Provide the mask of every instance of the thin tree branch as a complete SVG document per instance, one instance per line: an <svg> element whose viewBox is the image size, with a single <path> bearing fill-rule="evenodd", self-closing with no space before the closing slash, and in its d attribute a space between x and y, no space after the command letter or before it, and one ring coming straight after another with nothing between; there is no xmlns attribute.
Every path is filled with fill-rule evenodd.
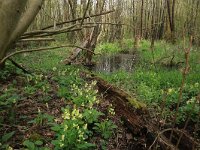
<svg viewBox="0 0 200 150"><path fill-rule="evenodd" d="M96 14L88 16L85 16L84 20L85 19L89 19L87 18L95 17L108 14L113 12L116 10L111 10L109 11L108 11ZM80 18L78 18L71 20L63 22L57 23L56 24L57 26L69 23L79 21L83 19L81 16ZM53 27L55 25L50 25L46 27L41 30L45 30Z"/></svg>
<svg viewBox="0 0 200 150"><path fill-rule="evenodd" d="M35 41L33 42L46 41L55 41L55 39L53 38L29 38L31 39L27 38L28 39L22 39L16 42L28 42Z"/></svg>
<svg viewBox="0 0 200 150"><path fill-rule="evenodd" d="M40 34L48 34L57 33L70 30L71 29L72 29L78 25L72 25L70 26L55 30L38 30L24 33L21 37L21 38L28 37Z"/></svg>
<svg viewBox="0 0 200 150"><path fill-rule="evenodd" d="M82 18L80 26L82 26L84 22L88 8L89 8L90 0L88 0L87 5Z"/></svg>
<svg viewBox="0 0 200 150"><path fill-rule="evenodd" d="M0 61L0 64L2 64L9 58L15 55L22 53L27 53L40 51L51 50L63 48L70 47L74 47L79 48L83 50L88 51L94 54L96 54L90 50L79 46L73 45L61 45L63 46L49 47L34 49L24 50L18 51L11 53L5 57Z"/></svg>
<svg viewBox="0 0 200 150"><path fill-rule="evenodd" d="M39 38L49 36L55 35L63 33L78 31L83 29L84 28L92 28L96 26L96 25L91 24L87 24L85 25L84 25L80 28L70 28L70 30L67 26L67 28L64 28L56 30L46 30L48 31L43 30L39 30L30 32L20 38L21 39L35 38L37 37ZM74 26L81 25L79 24L75 24L77 25L72 25Z"/></svg>

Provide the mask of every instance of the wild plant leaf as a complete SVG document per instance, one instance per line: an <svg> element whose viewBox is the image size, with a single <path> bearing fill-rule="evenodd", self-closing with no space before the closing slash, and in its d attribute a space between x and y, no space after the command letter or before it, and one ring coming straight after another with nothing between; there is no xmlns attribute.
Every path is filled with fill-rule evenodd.
<svg viewBox="0 0 200 150"><path fill-rule="evenodd" d="M28 140L27 140L23 142L23 145L27 147L28 149L29 150L35 150L35 146L34 143Z"/></svg>
<svg viewBox="0 0 200 150"><path fill-rule="evenodd" d="M86 143L82 143L77 145L77 149L87 150L92 148L93 149L96 145L95 144L84 142Z"/></svg>
<svg viewBox="0 0 200 150"><path fill-rule="evenodd" d="M41 141L37 141L34 143L38 146L44 145L43 144L43 142Z"/></svg>
<svg viewBox="0 0 200 150"><path fill-rule="evenodd" d="M12 137L15 133L15 131L8 133L2 136L2 141L1 139L2 143L3 143L7 142L11 137L12 139Z"/></svg>
<svg viewBox="0 0 200 150"><path fill-rule="evenodd" d="M58 125L54 125L56 126L51 127L51 130L55 131L59 131L60 130L60 126Z"/></svg>

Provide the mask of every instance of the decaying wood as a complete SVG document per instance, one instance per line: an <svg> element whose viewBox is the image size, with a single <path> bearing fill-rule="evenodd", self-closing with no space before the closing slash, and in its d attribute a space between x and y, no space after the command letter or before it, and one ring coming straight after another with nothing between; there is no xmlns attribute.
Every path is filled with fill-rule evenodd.
<svg viewBox="0 0 200 150"><path fill-rule="evenodd" d="M121 89L112 85L106 81L99 77L94 75L91 75L90 79L97 81L97 85L99 89L100 93L105 94L107 99L114 105L116 114L118 114L120 118L121 117L125 124L130 130L133 134L138 135L145 136L149 145L150 146L153 142L156 143L156 142L160 145L161 149L165 149L169 148L172 150L176 150L176 142L174 142L179 136L175 134L175 136L171 143L170 139L169 141L168 135L164 134L165 130L164 131L164 132L159 129L156 122L152 122L150 119L148 112L145 105L140 102L136 101L135 103L136 103L134 107L130 104L130 99L134 99L133 97ZM196 144L191 136L184 134L183 139L180 143L181 147L190 148L189 146L190 146L194 143ZM174 132L177 133L177 131ZM138 103L139 105L136 104Z"/></svg>
<svg viewBox="0 0 200 150"><path fill-rule="evenodd" d="M97 85L99 89L100 92L108 96L109 96L109 100L111 100L115 107L115 109L116 113L120 114L120 115L123 119L124 120L129 124L131 130L136 134L140 133L140 132L143 127L146 128L141 124L143 124L141 120L142 120L141 117L136 114L135 110L131 108L129 104L129 100L131 97L129 94L118 88L110 84L104 80L99 77L92 75L91 79L97 81ZM144 109L146 108L141 108ZM110 96L111 95L113 96Z"/></svg>
<svg viewBox="0 0 200 150"><path fill-rule="evenodd" d="M132 99L132 95L131 97L129 94L122 90L110 84L104 80L99 77L95 76L93 76L92 79L97 81L97 85L102 92L105 93L105 91L106 91L108 99L112 101L112 103L115 107L115 112L121 117L125 124L131 131L133 134L137 135L141 135L146 136L146 134L150 135L152 139L155 139L157 136L157 132L160 130L156 130L155 132L155 127L152 127L154 126L148 124L148 121L144 121L142 113L145 114L146 114L147 111L144 105L139 108L130 107L129 99ZM158 141L162 147L166 147L162 140L158 140ZM153 142L153 140L149 141L152 142Z"/></svg>

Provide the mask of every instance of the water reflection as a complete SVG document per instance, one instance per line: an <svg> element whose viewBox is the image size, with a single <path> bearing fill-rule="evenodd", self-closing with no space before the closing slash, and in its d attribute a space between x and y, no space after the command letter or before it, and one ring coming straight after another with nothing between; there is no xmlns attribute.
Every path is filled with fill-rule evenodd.
<svg viewBox="0 0 200 150"><path fill-rule="evenodd" d="M119 70L125 70L129 72L131 72L133 70L135 62L135 55L133 54L115 54L117 55L106 56L100 57L99 61L93 69L94 71L99 72L106 72L108 73L113 72Z"/></svg>

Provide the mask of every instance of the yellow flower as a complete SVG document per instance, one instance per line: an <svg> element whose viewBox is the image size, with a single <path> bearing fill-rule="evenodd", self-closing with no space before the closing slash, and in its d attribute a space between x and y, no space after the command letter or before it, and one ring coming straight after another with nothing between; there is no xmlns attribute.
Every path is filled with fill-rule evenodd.
<svg viewBox="0 0 200 150"><path fill-rule="evenodd" d="M61 75L62 73L62 76L65 76L66 72L64 71L62 71Z"/></svg>
<svg viewBox="0 0 200 150"><path fill-rule="evenodd" d="M56 71L58 69L55 67L53 67L53 71Z"/></svg>
<svg viewBox="0 0 200 150"><path fill-rule="evenodd" d="M87 125L86 123L83 127L84 131L85 130L87 129Z"/></svg>
<svg viewBox="0 0 200 150"><path fill-rule="evenodd" d="M60 147L63 147L65 145L62 143L61 142Z"/></svg>
<svg viewBox="0 0 200 150"><path fill-rule="evenodd" d="M62 135L61 138L62 141L64 141L65 137L65 135Z"/></svg>
<svg viewBox="0 0 200 150"><path fill-rule="evenodd" d="M199 83L197 83L199 82L195 83L195 87L199 87Z"/></svg>
<svg viewBox="0 0 200 150"><path fill-rule="evenodd" d="M173 89L171 88L169 89L168 90L168 94L171 94L173 91Z"/></svg>
<svg viewBox="0 0 200 150"><path fill-rule="evenodd" d="M70 113L68 109L66 109L63 114L63 116L62 114L63 119L70 119Z"/></svg>
<svg viewBox="0 0 200 150"><path fill-rule="evenodd" d="M66 124L64 127L64 131L67 131L68 127Z"/></svg>
<svg viewBox="0 0 200 150"><path fill-rule="evenodd" d="M161 94L164 94L164 90L162 88L161 90Z"/></svg>

